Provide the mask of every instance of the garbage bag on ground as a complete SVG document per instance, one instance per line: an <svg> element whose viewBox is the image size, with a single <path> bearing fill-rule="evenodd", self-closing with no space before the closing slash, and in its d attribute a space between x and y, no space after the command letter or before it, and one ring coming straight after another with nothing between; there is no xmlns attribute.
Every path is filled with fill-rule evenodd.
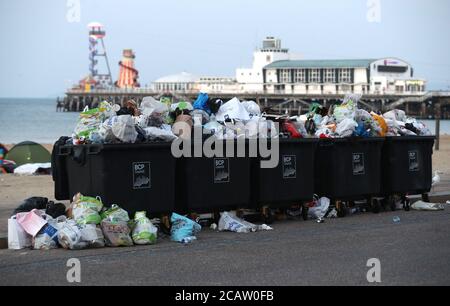
<svg viewBox="0 0 450 306"><path fill-rule="evenodd" d="M116 121L112 123L112 131L115 137L125 143L133 143L135 142L137 137L137 133L134 125L134 121L132 117L129 115L121 115L123 116L118 116Z"/></svg>
<svg viewBox="0 0 450 306"><path fill-rule="evenodd" d="M218 229L220 231L228 231L240 233L246 233L260 231L269 231L274 229L265 224L260 225L256 225L246 221L240 218L238 218L234 212L222 212L219 220Z"/></svg>
<svg viewBox="0 0 450 306"><path fill-rule="evenodd" d="M250 116L248 112L238 99L238 98L235 97L222 105L216 115L216 119L219 121L224 122L230 119L236 119L245 121L250 120Z"/></svg>
<svg viewBox="0 0 450 306"><path fill-rule="evenodd" d="M209 98L207 93L200 93L197 98L193 105L194 110L202 110L206 112L209 116L211 114L211 110L209 107L208 102Z"/></svg>
<svg viewBox="0 0 450 306"><path fill-rule="evenodd" d="M31 197L26 199L14 210L13 215L15 215L18 213L25 212L29 212L34 209L46 209L48 202L48 198L42 197Z"/></svg>
<svg viewBox="0 0 450 306"><path fill-rule="evenodd" d="M143 245L152 244L156 243L157 237L157 229L152 223L146 216L146 212L145 211L141 212L136 212L134 220L134 228L132 234L132 238L135 244L139 245Z"/></svg>
<svg viewBox="0 0 450 306"><path fill-rule="evenodd" d="M51 174L51 163L29 163L20 166L14 169L14 174L25 175L47 174Z"/></svg>
<svg viewBox="0 0 450 306"><path fill-rule="evenodd" d="M8 219L8 248L16 250L31 247L32 243L32 236L27 233L16 220L16 216L12 216L12 217Z"/></svg>
<svg viewBox="0 0 450 306"><path fill-rule="evenodd" d="M69 219L62 225L58 232L58 241L61 246L65 249L78 250L83 249L88 247L89 243L85 241L82 241L82 236L80 228L80 225L77 224L75 220Z"/></svg>
<svg viewBox="0 0 450 306"><path fill-rule="evenodd" d="M184 239L189 238L195 237L195 234L201 231L201 226L197 223L193 221L186 217L173 213L171 217L171 240L177 242L183 242Z"/></svg>
<svg viewBox="0 0 450 306"><path fill-rule="evenodd" d="M261 111L260 107L256 102L252 101L243 101L242 104L249 114L251 118L256 116L259 117L261 116Z"/></svg>
<svg viewBox="0 0 450 306"><path fill-rule="evenodd" d="M104 236L102 230L98 225L90 224L86 224L84 225L79 225L81 236L81 240L83 243L87 243L87 247L94 248L101 248L105 246L105 241Z"/></svg>
<svg viewBox="0 0 450 306"><path fill-rule="evenodd" d="M317 199L313 202L313 206L309 207L308 214L310 218L315 219L323 219L326 214L328 211L330 204L330 199L326 198L327 197L323 197L321 198L317 200Z"/></svg>
<svg viewBox="0 0 450 306"><path fill-rule="evenodd" d="M106 220L112 222L128 222L130 219L127 211L126 211L115 204L114 203L111 207L101 212L101 218L102 220Z"/></svg>
<svg viewBox="0 0 450 306"><path fill-rule="evenodd" d="M130 229L127 222L119 221L112 222L106 219L101 222L101 228L103 232L107 246L115 247L124 246L133 246L133 242L130 236Z"/></svg>
<svg viewBox="0 0 450 306"><path fill-rule="evenodd" d="M236 215L229 212L222 212L219 220L218 229L220 231L229 231L233 232L242 233L256 232L257 230L257 226L237 217Z"/></svg>
<svg viewBox="0 0 450 306"><path fill-rule="evenodd" d="M47 221L43 218L42 217L42 212L39 210L35 209L31 210L33 211L16 214L16 219L20 226L30 235L34 237L47 223Z"/></svg>
<svg viewBox="0 0 450 306"><path fill-rule="evenodd" d="M64 204L60 203L55 203L52 201L51 201L47 203L45 213L55 219L61 216L65 215L66 210L66 206Z"/></svg>
<svg viewBox="0 0 450 306"><path fill-rule="evenodd" d="M411 205L411 209L421 211L435 211L444 210L445 208L443 204L434 203L430 203L421 201L418 201Z"/></svg>
<svg viewBox="0 0 450 306"><path fill-rule="evenodd" d="M95 198L94 197L84 196L80 193L74 196L74 202L71 208L71 214L76 222L80 224L99 224L101 220L99 213L102 209L103 205L99 197Z"/></svg>
<svg viewBox="0 0 450 306"><path fill-rule="evenodd" d="M33 249L40 250L48 250L58 248L58 230L54 227L51 225L47 223L39 232L33 239Z"/></svg>

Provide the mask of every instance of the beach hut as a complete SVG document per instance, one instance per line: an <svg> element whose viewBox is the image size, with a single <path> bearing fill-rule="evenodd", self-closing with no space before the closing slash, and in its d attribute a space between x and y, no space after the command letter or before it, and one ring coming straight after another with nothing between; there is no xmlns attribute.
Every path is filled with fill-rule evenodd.
<svg viewBox="0 0 450 306"><path fill-rule="evenodd" d="M29 141L25 141L18 144L13 147L6 155L5 159L14 161L17 166L30 163L47 163L51 162L51 156L48 150L47 150L41 145L34 142Z"/></svg>

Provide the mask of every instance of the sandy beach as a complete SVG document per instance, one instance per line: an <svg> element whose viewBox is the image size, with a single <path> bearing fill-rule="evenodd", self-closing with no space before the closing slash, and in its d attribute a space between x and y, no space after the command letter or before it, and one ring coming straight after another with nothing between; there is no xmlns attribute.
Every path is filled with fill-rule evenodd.
<svg viewBox="0 0 450 306"><path fill-rule="evenodd" d="M7 233L7 219L15 208L25 199L32 196L40 196L49 198L50 200L54 200L54 185L51 176L21 176L10 174L5 175L0 175L0 235ZM441 183L433 188L432 192L450 192L450 136L441 136L440 143L440 151L435 151L433 155L433 171L439 171L441 178ZM53 144L43 144L51 152ZM6 145L9 148L13 145ZM69 204L66 200L65 204Z"/></svg>

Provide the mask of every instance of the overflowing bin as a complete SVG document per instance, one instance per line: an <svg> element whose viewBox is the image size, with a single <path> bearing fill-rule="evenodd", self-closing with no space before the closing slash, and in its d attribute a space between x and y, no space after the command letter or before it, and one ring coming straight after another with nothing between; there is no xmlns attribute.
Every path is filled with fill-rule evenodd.
<svg viewBox="0 0 450 306"><path fill-rule="evenodd" d="M172 156L170 149L170 143L146 143L144 144L128 144L80 145L76 146L68 145L58 147L56 154L59 159L60 173L65 173L68 192L61 200L66 200L70 199L79 192L87 195L100 196L103 202L109 204L118 204L132 215L137 211L146 211L151 214L156 213L168 213L178 210L175 199L175 172L177 160Z"/></svg>
<svg viewBox="0 0 450 306"><path fill-rule="evenodd" d="M435 136L404 136L402 137L387 137L382 151L382 169L381 192L389 201L392 209L395 210L395 203L391 196L398 195L401 197L405 209L408 209L409 203L405 195L412 194L424 194L430 191L432 184L432 158Z"/></svg>
<svg viewBox="0 0 450 306"><path fill-rule="evenodd" d="M263 205L267 205L270 207L279 207L288 205L297 204L302 201L309 201L313 198L314 192L314 168L315 150L319 139L279 139L279 152L278 165L274 168L261 168L261 156L254 160L252 168L253 186L253 200L258 206Z"/></svg>
<svg viewBox="0 0 450 306"><path fill-rule="evenodd" d="M315 161L315 193L321 196L325 196L334 200L351 200L366 199L379 194L380 190L381 168L381 154L384 138L335 138L333 139L321 139L318 145Z"/></svg>
<svg viewBox="0 0 450 306"><path fill-rule="evenodd" d="M227 146L234 146L233 150L228 152L234 154L226 154L224 151L221 158L219 155L207 157L203 151L200 157L182 157L178 173L180 190L182 190L180 199L186 211L191 212L202 212L223 211L229 209L235 209L241 207L247 207L250 202L250 172L251 160L247 153L244 157L238 157L236 147L237 141L233 140L229 141L222 141L223 149ZM197 148L203 144L192 145L193 151L197 145ZM248 149L248 141L246 147Z"/></svg>

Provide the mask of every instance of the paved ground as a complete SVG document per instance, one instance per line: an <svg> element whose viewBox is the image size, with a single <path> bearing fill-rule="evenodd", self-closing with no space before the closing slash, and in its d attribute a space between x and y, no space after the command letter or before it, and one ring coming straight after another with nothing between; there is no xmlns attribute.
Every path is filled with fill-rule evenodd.
<svg viewBox="0 0 450 306"><path fill-rule="evenodd" d="M376 215L369 213L351 216L346 218L328 220L323 224L298 220L278 222L273 225L274 231L248 234L220 233L207 230L200 233L196 242L185 246L163 239L158 245L128 248L111 248L77 251L56 250L50 251L23 251L0 250L0 285L66 285L67 259L75 257L81 261L81 284L86 285L276 285L368 285L366 278L367 270L366 263L369 258L380 258L382 285L450 285L450 205L443 212L386 212ZM393 223L394 216L400 216L401 223Z"/></svg>

